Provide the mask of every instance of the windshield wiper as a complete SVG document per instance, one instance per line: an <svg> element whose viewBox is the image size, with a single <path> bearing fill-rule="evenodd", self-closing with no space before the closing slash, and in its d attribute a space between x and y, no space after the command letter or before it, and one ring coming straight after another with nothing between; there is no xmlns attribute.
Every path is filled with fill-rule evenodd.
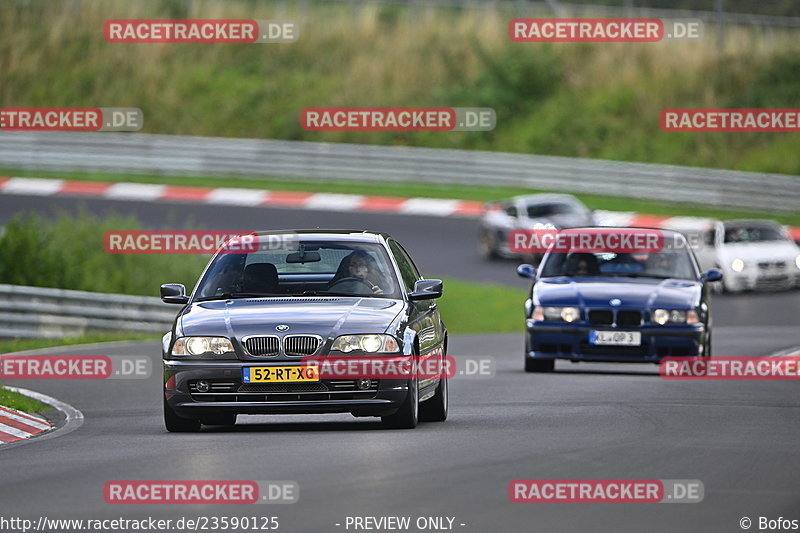
<svg viewBox="0 0 800 533"><path fill-rule="evenodd" d="M290 296L347 296L358 297L362 295L355 295L357 294L339 292L331 291L325 291L307 290L299 294L293 294Z"/></svg>

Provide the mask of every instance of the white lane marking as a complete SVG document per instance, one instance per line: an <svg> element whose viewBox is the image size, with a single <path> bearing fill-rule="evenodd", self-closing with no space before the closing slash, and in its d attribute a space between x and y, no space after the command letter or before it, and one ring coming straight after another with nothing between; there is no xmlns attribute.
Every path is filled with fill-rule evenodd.
<svg viewBox="0 0 800 533"><path fill-rule="evenodd" d="M411 198L404 202L399 210L400 213L407 214L446 216L451 215L458 207L462 202L459 200L437 199L429 198Z"/></svg>
<svg viewBox="0 0 800 533"><path fill-rule="evenodd" d="M43 421L37 421L25 416L21 416L8 410L4 409L0 412L0 418L6 418L20 422L27 425L41 430L45 430L50 429L51 425Z"/></svg>
<svg viewBox="0 0 800 533"><path fill-rule="evenodd" d="M340 211L350 211L357 210L362 204L364 196L358 195L345 194L317 193L309 197L306 201L304 207L308 209L318 209Z"/></svg>
<svg viewBox="0 0 800 533"><path fill-rule="evenodd" d="M44 196L58 194L64 186L64 180L40 178L32 178L14 177L2 184L2 192L12 194L35 195L40 195Z"/></svg>
<svg viewBox="0 0 800 533"><path fill-rule="evenodd" d="M233 205L238 205L253 206L262 204L269 197L269 191L263 191L255 189L237 188L216 188L206 196L205 203Z"/></svg>
<svg viewBox="0 0 800 533"><path fill-rule="evenodd" d="M31 437L33 434L18 429L4 424L0 422L0 433L4 433L8 435L25 439Z"/></svg>
<svg viewBox="0 0 800 533"><path fill-rule="evenodd" d="M128 183L116 183L104 191L102 195L107 198L129 200L156 200L162 197L166 188L166 185L150 184Z"/></svg>

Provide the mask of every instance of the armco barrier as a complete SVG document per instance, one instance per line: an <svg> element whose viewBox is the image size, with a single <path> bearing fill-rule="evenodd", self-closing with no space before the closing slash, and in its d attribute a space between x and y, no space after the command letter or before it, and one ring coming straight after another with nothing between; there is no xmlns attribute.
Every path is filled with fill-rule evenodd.
<svg viewBox="0 0 800 533"><path fill-rule="evenodd" d="M304 178L382 182L414 181L445 184L511 186L542 190L586 193L767 211L794 212L800 204L800 178L795 176L666 165L496 152L289 141L113 133L0 132L0 166L13 169L133 173L182 176L239 176L256 179L263 177Z"/></svg>
<svg viewBox="0 0 800 533"><path fill-rule="evenodd" d="M76 336L93 333L120 331L147 333L164 333L170 329L179 308L162 302L156 297L122 295L37 287L0 284L0 337L35 338L58 338Z"/></svg>

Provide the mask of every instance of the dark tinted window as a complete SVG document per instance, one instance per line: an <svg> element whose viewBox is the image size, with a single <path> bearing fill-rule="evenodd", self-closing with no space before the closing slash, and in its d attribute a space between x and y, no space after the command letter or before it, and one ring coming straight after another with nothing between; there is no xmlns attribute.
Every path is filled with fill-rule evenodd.
<svg viewBox="0 0 800 533"><path fill-rule="evenodd" d="M529 205L527 208L528 217L535 218L545 217L564 214L578 214L583 211L576 205L569 203L544 203L540 204Z"/></svg>
<svg viewBox="0 0 800 533"><path fill-rule="evenodd" d="M413 262L403 248L395 241L389 241L389 245L398 264L405 287L409 292L413 291L415 283L421 277Z"/></svg>
<svg viewBox="0 0 800 533"><path fill-rule="evenodd" d="M773 241L785 240L785 238L779 229L771 226L730 226L725 228L724 243L743 243L750 242Z"/></svg>

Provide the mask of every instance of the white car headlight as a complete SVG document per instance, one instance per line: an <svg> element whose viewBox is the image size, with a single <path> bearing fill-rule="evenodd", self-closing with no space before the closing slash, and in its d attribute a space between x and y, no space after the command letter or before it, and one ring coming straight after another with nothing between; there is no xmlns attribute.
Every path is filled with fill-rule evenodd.
<svg viewBox="0 0 800 533"><path fill-rule="evenodd" d="M664 325L668 323L691 324L696 324L699 320L697 313L693 310L680 310L654 309L652 313L652 321L660 325Z"/></svg>
<svg viewBox="0 0 800 533"><path fill-rule="evenodd" d="M743 271L745 266L745 264L743 260L739 258L735 258L731 263L731 268L733 271L738 273Z"/></svg>
<svg viewBox="0 0 800 533"><path fill-rule="evenodd" d="M539 307L538 305L534 312L533 318L537 320L561 320L567 322L573 322L579 320L580 316L580 310L576 307L555 307L551 306Z"/></svg>
<svg viewBox="0 0 800 533"><path fill-rule="evenodd" d="M353 351L362 351L368 353L394 353L399 351L399 346L397 340L390 335L367 334L361 335L344 335L336 338L331 348L333 350L349 353Z"/></svg>
<svg viewBox="0 0 800 533"><path fill-rule="evenodd" d="M201 355L209 353L220 355L234 351L231 341L227 338L223 337L181 337L176 340L173 346L171 354L177 356Z"/></svg>
<svg viewBox="0 0 800 533"><path fill-rule="evenodd" d="M795 264L798 269L800 269L800 255L798 255L795 259Z"/></svg>

